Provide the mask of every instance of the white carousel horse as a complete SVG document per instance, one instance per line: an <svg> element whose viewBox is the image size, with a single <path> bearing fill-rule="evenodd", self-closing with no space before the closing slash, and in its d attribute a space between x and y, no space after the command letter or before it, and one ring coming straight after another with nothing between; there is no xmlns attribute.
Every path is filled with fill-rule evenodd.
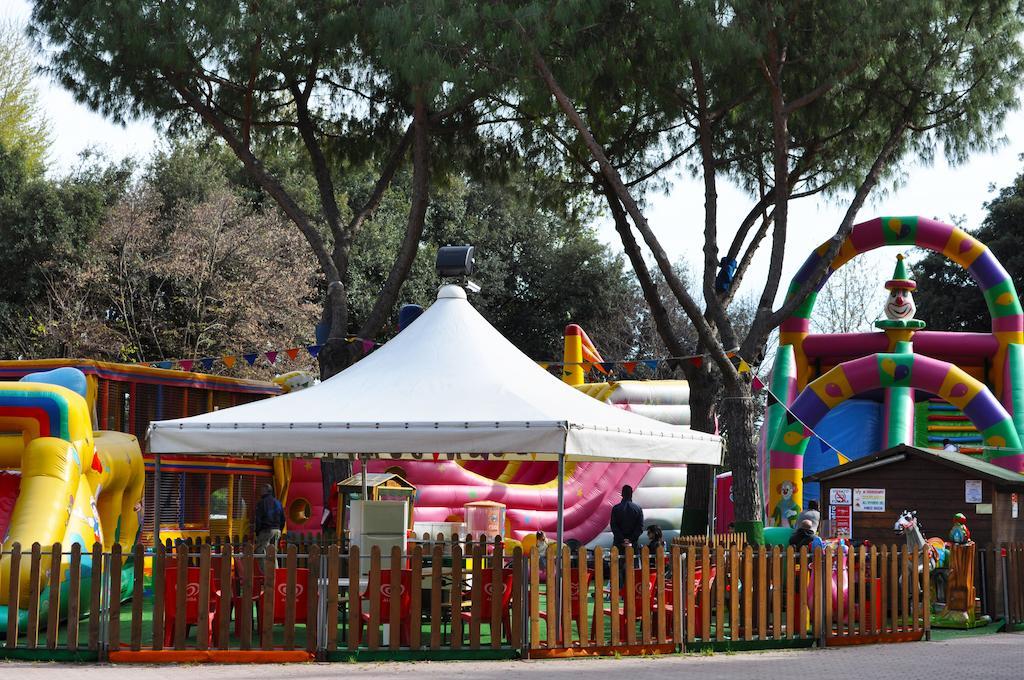
<svg viewBox="0 0 1024 680"><path fill-rule="evenodd" d="M904 510L895 522L894 529L896 533L905 536L907 548L911 550L917 548L928 557L932 569L944 566L946 552L943 539L936 537L925 539L917 516L917 512L913 510Z"/></svg>
<svg viewBox="0 0 1024 680"><path fill-rule="evenodd" d="M905 536L908 550L918 549L927 557L930 569L933 573L932 584L932 600L945 599L946 581L948 577L947 566L949 552L941 538L935 537L925 539L922 530L916 511L904 510L895 523L894 529L897 533ZM918 569L919 574L923 572L923 562Z"/></svg>

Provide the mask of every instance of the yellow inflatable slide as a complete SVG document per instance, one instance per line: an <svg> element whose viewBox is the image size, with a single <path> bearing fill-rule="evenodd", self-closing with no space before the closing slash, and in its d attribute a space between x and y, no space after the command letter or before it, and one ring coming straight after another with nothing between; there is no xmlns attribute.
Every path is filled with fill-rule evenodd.
<svg viewBox="0 0 1024 680"><path fill-rule="evenodd" d="M127 553L135 544L141 523L145 468L137 438L118 432L94 432L88 396L95 396L84 373L71 367L26 376L19 382L0 382L0 533L3 537L3 554L0 558L0 606L8 603L11 579L9 551L16 542L26 552L37 542L46 548L59 541L67 552L77 542L85 554L98 542L108 551L117 542ZM30 570L20 569L19 578L21 603L29 595ZM0 628L5 628L8 615L5 605L0 612ZM83 579L91 573L91 564L83 561ZM43 576L51 569L47 560L40 571Z"/></svg>

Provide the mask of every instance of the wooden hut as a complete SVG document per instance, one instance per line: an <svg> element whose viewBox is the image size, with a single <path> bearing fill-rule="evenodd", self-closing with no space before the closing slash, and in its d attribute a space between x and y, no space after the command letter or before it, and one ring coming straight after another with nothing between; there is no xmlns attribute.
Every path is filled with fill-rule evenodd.
<svg viewBox="0 0 1024 680"><path fill-rule="evenodd" d="M973 540L981 545L1024 541L1024 476L966 454L900 445L805 477L806 482L821 482L822 535L840 535L848 531L855 543L867 540L875 544L886 544L895 542L894 524L903 510L916 510L925 537L936 536L947 538L955 513L964 513Z"/></svg>

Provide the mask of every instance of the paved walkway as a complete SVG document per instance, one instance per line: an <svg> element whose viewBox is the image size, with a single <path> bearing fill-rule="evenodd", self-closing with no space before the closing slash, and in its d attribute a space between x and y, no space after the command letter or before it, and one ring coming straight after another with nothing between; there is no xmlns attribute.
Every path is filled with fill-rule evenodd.
<svg viewBox="0 0 1024 680"><path fill-rule="evenodd" d="M93 666L21 663L0 663L0 672L22 679L55 678L62 680L137 680L142 677L197 680L232 680L301 678L305 680L334 680L341 676L358 680L389 680L393 678L423 680L571 680L585 675L633 680L668 678L797 680L1006 680L1024 678L1024 633L959 638L955 640L795 651L634 658L501 662L442 662L228 666L216 665L165 667Z"/></svg>

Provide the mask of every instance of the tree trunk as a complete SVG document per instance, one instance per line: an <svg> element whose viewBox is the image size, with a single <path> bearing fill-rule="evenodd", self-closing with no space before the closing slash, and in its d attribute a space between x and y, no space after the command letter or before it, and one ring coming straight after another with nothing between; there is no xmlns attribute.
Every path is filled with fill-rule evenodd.
<svg viewBox="0 0 1024 680"><path fill-rule="evenodd" d="M327 340L321 347L317 356L321 380L325 380L347 368L356 358L354 353L355 345L347 341L348 316L347 291L343 284L336 281L328 285L321 322L328 324L329 331Z"/></svg>
<svg viewBox="0 0 1024 680"><path fill-rule="evenodd" d="M407 227L394 262L377 300L359 331L362 337L371 338L377 335L393 311L397 299L415 260L422 237L429 200L429 143L428 114L422 93L417 93L413 125L413 169L411 205L407 223Z"/></svg>
<svg viewBox="0 0 1024 680"><path fill-rule="evenodd" d="M764 515L759 484L760 475L757 454L757 443L758 431L756 425L759 403L753 396L750 373L744 373L738 381L727 381L721 415L726 443L726 459L733 473L733 493L736 530L747 533L749 541L754 544L763 544Z"/></svg>
<svg viewBox="0 0 1024 680"><path fill-rule="evenodd" d="M692 464L687 466L687 476L682 517L681 535L704 535L708 527L708 511L711 498L710 489L714 470L714 466ZM720 386L711 368L706 365L689 372L687 376L690 392L689 402L690 412L690 428L696 431L714 433L717 428L716 409L715 407Z"/></svg>
<svg viewBox="0 0 1024 680"><path fill-rule="evenodd" d="M317 357L321 381L332 377L349 367L356 359L354 352L362 347L357 343L350 343L344 338L331 337L321 346Z"/></svg>

